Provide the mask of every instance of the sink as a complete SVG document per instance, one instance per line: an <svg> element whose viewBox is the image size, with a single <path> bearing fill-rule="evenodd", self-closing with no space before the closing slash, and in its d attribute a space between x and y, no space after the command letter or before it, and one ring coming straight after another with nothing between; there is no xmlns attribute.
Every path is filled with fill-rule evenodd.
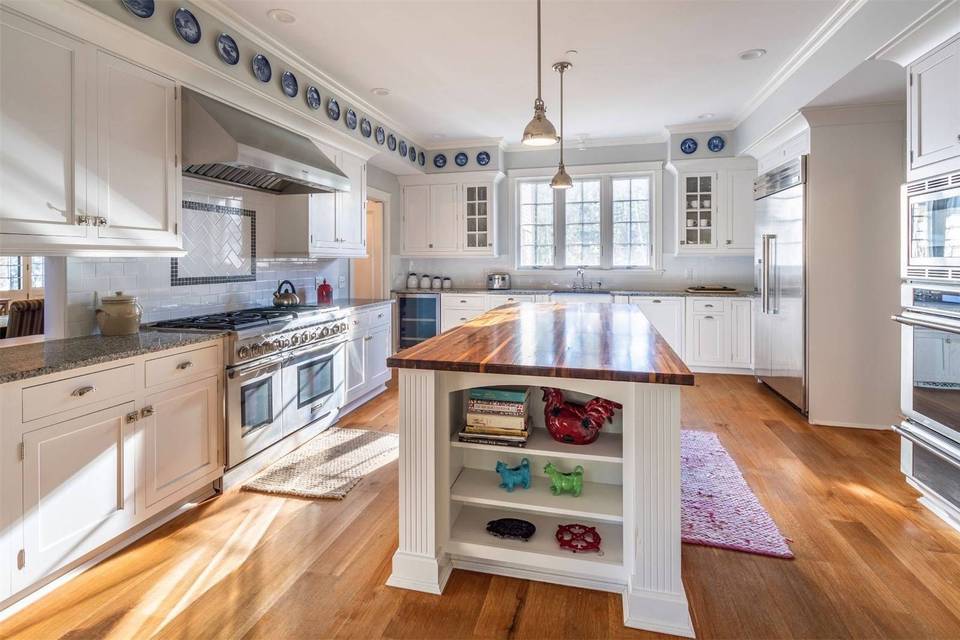
<svg viewBox="0 0 960 640"><path fill-rule="evenodd" d="M575 302L579 303L596 302L612 302L612 297L610 293L595 289L591 290L571 290L551 293L551 301L558 302Z"/></svg>

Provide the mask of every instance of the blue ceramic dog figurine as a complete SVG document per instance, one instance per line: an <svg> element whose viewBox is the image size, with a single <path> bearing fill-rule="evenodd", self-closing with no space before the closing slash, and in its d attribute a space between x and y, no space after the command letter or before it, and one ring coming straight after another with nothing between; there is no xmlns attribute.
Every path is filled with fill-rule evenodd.
<svg viewBox="0 0 960 640"><path fill-rule="evenodd" d="M501 479L500 488L506 489L510 493L518 485L525 489L529 489L531 480L529 461L527 458L523 458L519 466L511 468L502 461L498 461L496 465L496 470Z"/></svg>

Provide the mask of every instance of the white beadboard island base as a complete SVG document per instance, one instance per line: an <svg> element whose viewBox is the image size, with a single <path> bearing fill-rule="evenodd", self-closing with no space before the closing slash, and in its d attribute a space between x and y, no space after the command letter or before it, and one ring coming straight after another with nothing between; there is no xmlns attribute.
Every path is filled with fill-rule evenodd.
<svg viewBox="0 0 960 640"><path fill-rule="evenodd" d="M552 376L403 367L399 362L417 347L397 355L390 364L400 367L399 546L393 557L393 570L387 585L441 595L453 568L622 594L625 626L695 638L681 574L680 507L680 388L677 384L577 377L573 375ZM525 386L534 388L531 412L535 430L545 427L539 387L556 387L577 401L599 396L622 404L612 424L604 424L596 451L589 444L568 452L569 446L545 443L538 431L529 449L483 445L459 446L455 435L462 428L467 389L491 386ZM595 526L602 537L602 554L572 553L559 548L554 538L557 525L576 522ZM566 472L581 464L586 472L582 496L552 496L542 467L550 460ZM527 542L498 538L485 532L486 521L513 516L533 522L538 531ZM515 466L523 456L529 458L532 477L530 489L501 490L494 468L498 459ZM486 315L471 321L478 326L493 324ZM636 335L625 346L637 347ZM450 332L433 339L442 340L455 333Z"/></svg>

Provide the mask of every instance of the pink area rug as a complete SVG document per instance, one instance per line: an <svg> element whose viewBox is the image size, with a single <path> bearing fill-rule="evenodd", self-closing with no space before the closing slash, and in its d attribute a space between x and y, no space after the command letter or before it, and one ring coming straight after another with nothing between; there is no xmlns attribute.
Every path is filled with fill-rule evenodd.
<svg viewBox="0 0 960 640"><path fill-rule="evenodd" d="M681 518L681 536L683 542L783 558L794 558L793 554L776 524L749 487L736 464L714 433L694 430L682 430L681 435L681 479L682 495Z"/></svg>

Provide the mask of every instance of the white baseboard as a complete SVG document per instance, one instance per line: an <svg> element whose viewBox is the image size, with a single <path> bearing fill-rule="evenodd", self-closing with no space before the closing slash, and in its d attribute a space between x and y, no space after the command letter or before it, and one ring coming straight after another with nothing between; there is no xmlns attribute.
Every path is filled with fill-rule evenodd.
<svg viewBox="0 0 960 640"><path fill-rule="evenodd" d="M451 563L445 559L440 559L404 552L397 550L394 554L392 562L393 568L392 572L386 583L388 586L418 591L438 595L442 594L453 568Z"/></svg>
<svg viewBox="0 0 960 640"><path fill-rule="evenodd" d="M691 638L696 638L685 593L674 594L633 588L627 588L623 594L623 609L625 626Z"/></svg>
<svg viewBox="0 0 960 640"><path fill-rule="evenodd" d="M753 367L749 368L716 367L688 365L688 367L694 374L701 373L723 374L742 375L754 375Z"/></svg>
<svg viewBox="0 0 960 640"><path fill-rule="evenodd" d="M891 430L891 424L874 424L860 423L837 421L819 420L812 417L808 416L808 421L813 425L820 426L837 427L863 429L874 430Z"/></svg>
<svg viewBox="0 0 960 640"><path fill-rule="evenodd" d="M541 568L532 569L524 566L501 562L497 562L456 556L452 556L451 561L454 568L515 578L614 593L623 593L625 588L625 582L561 572L548 572Z"/></svg>

